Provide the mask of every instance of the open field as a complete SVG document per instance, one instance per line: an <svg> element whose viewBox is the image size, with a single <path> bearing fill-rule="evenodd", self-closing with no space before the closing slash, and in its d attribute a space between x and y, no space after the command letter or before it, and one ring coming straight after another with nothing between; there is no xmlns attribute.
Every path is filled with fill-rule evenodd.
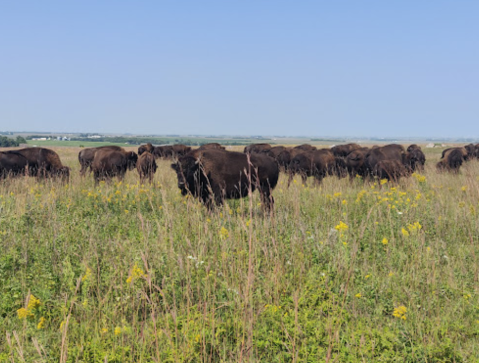
<svg viewBox="0 0 479 363"><path fill-rule="evenodd" d="M102 183L96 188L92 177L79 178L78 148L56 148L63 162L73 169L70 184L24 178L0 182L0 362L406 362L479 362L479 161L466 162L459 175L435 172L440 149L423 149L428 159L425 172L393 185L327 177L319 188L311 179L303 186L298 176L288 190L284 174L274 192L275 215L264 215L256 192L249 198L229 202L211 214L194 199L181 197L170 161L160 161L154 185L139 185L137 171L129 172L123 182Z"/></svg>

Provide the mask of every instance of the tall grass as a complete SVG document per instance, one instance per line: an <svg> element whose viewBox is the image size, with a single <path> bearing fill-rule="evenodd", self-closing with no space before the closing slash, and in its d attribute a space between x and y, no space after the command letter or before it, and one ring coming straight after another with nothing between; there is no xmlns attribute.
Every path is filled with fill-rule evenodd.
<svg viewBox="0 0 479 363"><path fill-rule="evenodd" d="M284 174L274 192L275 210L272 216L262 210L259 195L226 203L211 214L194 199L181 196L176 184L176 176L167 161L160 161L154 185L139 185L136 171L128 173L124 181L95 185L91 176L80 179L76 148L57 150L65 164L73 168L70 185L25 178L0 182L0 362L319 362L471 362L479 360L478 241L479 161L468 162L458 175L436 173L437 153L429 153L425 172L394 185L327 178L319 188L310 179L305 186L298 177L288 189Z"/></svg>

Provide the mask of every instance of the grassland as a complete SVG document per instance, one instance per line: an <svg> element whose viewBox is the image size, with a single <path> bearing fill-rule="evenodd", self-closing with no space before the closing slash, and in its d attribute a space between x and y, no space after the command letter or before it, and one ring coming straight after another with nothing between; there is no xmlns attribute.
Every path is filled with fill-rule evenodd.
<svg viewBox="0 0 479 363"><path fill-rule="evenodd" d="M176 178L167 161L161 161L153 185L139 185L137 171L128 173L125 181L95 186L91 177L78 177L77 148L57 148L64 163L73 168L71 182L67 186L52 181L36 182L33 178L0 182L0 362L413 362L479 362L479 224L479 161L468 162L458 175L438 174L433 166L439 157L437 150L426 150L428 159L425 172L394 185L327 178L319 188L310 180L303 186L298 177L289 189L284 174L275 192L275 215L263 214L258 195L228 203L211 214L193 199L181 197L176 185Z"/></svg>

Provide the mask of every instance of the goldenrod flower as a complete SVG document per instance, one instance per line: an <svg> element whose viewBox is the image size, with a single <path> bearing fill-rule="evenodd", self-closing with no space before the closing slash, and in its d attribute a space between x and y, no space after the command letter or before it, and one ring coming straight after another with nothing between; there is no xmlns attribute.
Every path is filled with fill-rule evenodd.
<svg viewBox="0 0 479 363"><path fill-rule="evenodd" d="M221 231L220 229L219 234L221 239L225 239L229 237L229 233L227 229L225 227L221 227Z"/></svg>
<svg viewBox="0 0 479 363"><path fill-rule="evenodd" d="M24 308L21 308L17 310L17 314L19 319L25 319L33 315L30 311Z"/></svg>
<svg viewBox="0 0 479 363"><path fill-rule="evenodd" d="M349 227L343 222L341 220L339 224L335 226L335 229L341 232L347 230Z"/></svg>
<svg viewBox="0 0 479 363"><path fill-rule="evenodd" d="M395 317L399 318L403 320L406 320L406 316L407 308L404 306L402 305L396 308L395 308L392 315Z"/></svg>
<svg viewBox="0 0 479 363"><path fill-rule="evenodd" d="M40 306L41 302L40 299L37 298L32 294L31 293L27 308L29 310L33 310Z"/></svg>
<svg viewBox="0 0 479 363"><path fill-rule="evenodd" d="M44 324L46 320L44 317L41 317L37 325L37 328L38 330L43 329L44 325Z"/></svg>
<svg viewBox="0 0 479 363"><path fill-rule="evenodd" d="M146 277L146 275L142 269L135 263L135 264L132 269L131 272L130 276L127 278L126 282L129 284L136 279L140 277Z"/></svg>

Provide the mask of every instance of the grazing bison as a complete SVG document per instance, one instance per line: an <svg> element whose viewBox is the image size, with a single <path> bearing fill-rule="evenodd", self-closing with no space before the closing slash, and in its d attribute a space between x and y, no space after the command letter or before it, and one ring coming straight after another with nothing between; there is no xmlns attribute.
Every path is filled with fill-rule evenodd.
<svg viewBox="0 0 479 363"><path fill-rule="evenodd" d="M376 164L380 161L385 160L397 160L404 165L406 162L406 152L405 148L401 145L395 144L390 144L384 146L371 149L366 156L364 164L367 174L373 175L374 168Z"/></svg>
<svg viewBox="0 0 479 363"><path fill-rule="evenodd" d="M5 151L0 153L0 179L5 178L9 176L14 176L25 175L28 163L28 160L24 156L19 153L15 151Z"/></svg>
<svg viewBox="0 0 479 363"><path fill-rule="evenodd" d="M135 168L138 157L136 153L123 150L100 149L95 154L92 166L95 182L97 183L101 180L107 180L115 176L120 180L122 180L127 170L131 170Z"/></svg>
<svg viewBox="0 0 479 363"><path fill-rule="evenodd" d="M80 173L81 177L82 175L83 177L88 168L90 168L90 174L92 170L91 167L95 155L98 150L104 149L115 150L119 151L124 150L122 147L118 146L111 145L109 146L104 146L92 148L86 148L81 150L78 155L78 159L81 166Z"/></svg>
<svg viewBox="0 0 479 363"><path fill-rule="evenodd" d="M146 143L148 144L142 145L138 148L138 155L140 156L145 152L147 152L152 153L155 147L150 143Z"/></svg>
<svg viewBox="0 0 479 363"><path fill-rule="evenodd" d="M357 176L355 175L359 175L363 177L367 176L367 170L365 166L365 162L367 154L369 153L370 149L366 147L362 147L364 148L357 149L353 151L346 156L345 161L346 167L351 180Z"/></svg>
<svg viewBox="0 0 479 363"><path fill-rule="evenodd" d="M273 209L273 198L271 194L277 183L279 175L279 170L276 162L269 156L262 154L253 154L249 156L243 153L223 151L223 150L196 150L181 158L170 166L177 172L178 186L183 195L190 193L197 198L211 209L215 203L219 205L223 203L224 199L238 199L248 195L248 191L258 189L264 206L268 209Z"/></svg>
<svg viewBox="0 0 479 363"><path fill-rule="evenodd" d="M163 146L159 146L153 148L155 149L152 151L153 156L155 156L155 158L172 158L174 153L173 149L171 145L167 145Z"/></svg>
<svg viewBox="0 0 479 363"><path fill-rule="evenodd" d="M355 143L351 143L347 144L339 145L331 147L331 150L335 156L341 157L345 157L351 153L353 151L361 148L361 146Z"/></svg>
<svg viewBox="0 0 479 363"><path fill-rule="evenodd" d="M325 176L330 175L336 175L339 177L345 176L344 173L345 169L342 163L338 166L338 160L329 149L325 149L321 150L318 150L306 152L296 155L291 161L289 168L289 177L288 184L289 186L294 174L300 174L304 184L309 176L313 176L318 184L320 184Z"/></svg>
<svg viewBox="0 0 479 363"><path fill-rule="evenodd" d="M447 157L447 155L454 150L459 150L462 155L463 155L463 159L467 161L468 159L469 161L469 154L466 148L464 147L451 147L442 151L441 158L442 159L448 158Z"/></svg>
<svg viewBox="0 0 479 363"><path fill-rule="evenodd" d="M159 146L155 147L152 153L155 157L160 158L168 158L173 159L178 158L185 155L191 151L191 147L181 144L174 144L176 145L171 145Z"/></svg>
<svg viewBox="0 0 479 363"><path fill-rule="evenodd" d="M270 144L266 143L258 143L254 144L251 144L245 147L244 149L244 153L247 154L259 153L264 152L271 149L272 147Z"/></svg>
<svg viewBox="0 0 479 363"><path fill-rule="evenodd" d="M198 149L202 150L211 149L225 150L225 147L224 147L218 143L209 143L201 145Z"/></svg>
<svg viewBox="0 0 479 363"><path fill-rule="evenodd" d="M318 149L316 147L309 144L300 144L302 145L295 146L294 149L297 149L305 151L313 151Z"/></svg>
<svg viewBox="0 0 479 363"><path fill-rule="evenodd" d="M148 177L150 185L153 181L153 177L157 169L157 165L154 156L149 152L143 152L138 158L136 165L137 170L140 176L140 181L143 185L145 179Z"/></svg>
<svg viewBox="0 0 479 363"><path fill-rule="evenodd" d="M45 177L59 177L64 180L68 180L70 173L70 168L62 165L59 155L54 151L49 149L37 147L21 149L16 151L27 159L28 165L28 172L30 176Z"/></svg>
<svg viewBox="0 0 479 363"><path fill-rule="evenodd" d="M408 147L408 151L406 155L406 165L408 169L412 172L416 170L424 170L424 167L426 159L425 155L422 151L420 147L418 148L410 149L410 147Z"/></svg>
<svg viewBox="0 0 479 363"><path fill-rule="evenodd" d="M410 172L406 168L402 162L396 159L394 160L382 160L375 164L373 172L373 176L379 179L386 179L394 182L398 182L401 177L408 176Z"/></svg>
<svg viewBox="0 0 479 363"><path fill-rule="evenodd" d="M435 165L439 171L446 170L451 172L458 173L460 167L467 158L467 153L464 148L453 148L445 150L443 153L443 158Z"/></svg>

